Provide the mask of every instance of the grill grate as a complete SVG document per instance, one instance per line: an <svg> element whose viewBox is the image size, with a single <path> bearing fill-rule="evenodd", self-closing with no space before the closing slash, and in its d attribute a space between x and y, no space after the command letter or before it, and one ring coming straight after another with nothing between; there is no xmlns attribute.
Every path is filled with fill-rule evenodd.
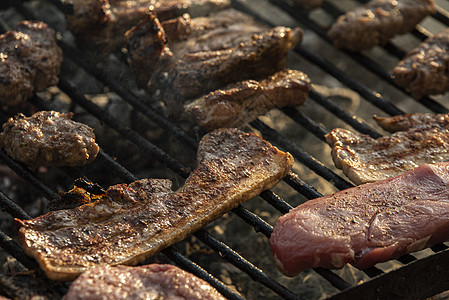
<svg viewBox="0 0 449 300"><path fill-rule="evenodd" d="M189 169L176 159L146 138L126 126L77 91L66 78L73 68L81 68L136 109L163 129L172 134L184 145L192 149L196 148L198 138L191 136L146 103L153 102L146 96L137 96L128 88L108 75L107 71L96 66L84 52L62 41L65 61L62 71L59 87L66 94L78 105L126 139L138 146L141 155L155 158L183 179L189 175ZM353 286L333 271L319 268L314 270L336 288L342 291L331 298L338 299L371 295L375 297L397 294L403 296L425 297L449 289L449 275L449 269L443 266L449 264L449 251L444 243L431 248L434 254L421 259L409 254L397 259L406 266L386 273L375 267L363 271L372 279L363 284ZM359 80L347 74L326 58L301 45L295 48L295 52L305 59L360 95L365 100L389 115L404 114L403 110L394 104L384 96L372 90ZM297 299L298 295L265 273L231 247L216 238L206 229L202 229L193 235L251 278L285 299ZM296 160L340 190L354 186L325 164L305 151L297 143L258 119L249 125L261 132L265 139L292 153ZM354 115L314 89L309 96L311 100L356 130L376 138L382 135L361 117ZM161 252L181 267L208 281L229 299L244 299L239 294L181 253L173 246ZM310 30L327 43L326 31L308 14L284 1L268 1L289 14L307 30ZM13 171L39 189L44 196L49 199L57 198L57 194L25 166L12 160L1 150L0 157ZM324 141L323 135L330 131L325 126L316 122L298 109L287 108L280 111L320 140ZM404 93L404 90L394 85L387 70L366 55L342 50L344 54L349 56L383 81ZM240 205L232 212L265 236L269 237L273 227L258 215ZM138 178L102 149L98 158L104 168L112 172L123 181L128 182L134 181ZM0 231L0 246L29 269L37 269L36 263L24 254L16 242ZM284 180L287 184L307 199L312 199L322 195L315 187L302 180L297 174L291 172ZM272 191L265 191L259 196L281 213L286 213L293 206ZM24 219L30 217L27 213L4 194L0 192L0 202L2 207L11 216ZM445 113L449 110L436 100L428 97L419 102L433 112ZM400 282L403 278L417 278L409 291L391 289L390 284ZM37 19L20 1L6 1L27 19ZM329 1L325 1L322 9L335 18L343 12ZM449 14L439 6L437 13L431 17L445 25L449 25ZM402 57L406 51L390 43L383 48L391 55L398 58ZM51 109L46 101L36 96L30 101L40 109ZM421 40L429 36L429 32L419 26L411 33ZM256 13L240 2L233 0L233 6L257 17ZM67 12L71 9L57 0L47 0L60 9ZM272 26L273 20L260 19ZM0 19L0 27L7 23Z"/></svg>

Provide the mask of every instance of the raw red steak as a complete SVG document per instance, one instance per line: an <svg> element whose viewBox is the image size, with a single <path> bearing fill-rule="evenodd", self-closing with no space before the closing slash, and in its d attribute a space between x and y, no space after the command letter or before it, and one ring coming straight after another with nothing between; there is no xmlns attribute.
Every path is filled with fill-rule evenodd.
<svg viewBox="0 0 449 300"><path fill-rule="evenodd" d="M427 164L392 178L351 188L332 195L311 200L297 207L279 219L270 238L271 248L278 267L286 276L294 276L305 269L315 267L340 268L350 262L358 268L365 268L438 243L449 240L449 162L432 164Z"/></svg>

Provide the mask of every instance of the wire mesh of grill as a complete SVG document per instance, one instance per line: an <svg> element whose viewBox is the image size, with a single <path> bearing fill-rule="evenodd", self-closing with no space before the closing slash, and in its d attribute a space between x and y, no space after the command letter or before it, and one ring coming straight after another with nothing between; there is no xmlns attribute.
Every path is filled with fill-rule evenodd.
<svg viewBox="0 0 449 300"><path fill-rule="evenodd" d="M262 205L268 204L278 212L265 220L265 210L243 205L233 210L233 214L254 229L256 238L261 236L265 244L272 230L273 219L301 202L353 186L331 163L323 136L333 127L351 128L376 138L384 134L370 119L372 114L387 115L426 111L446 113L445 96L427 97L418 102L410 97L403 89L396 86L389 76L389 68L415 44L449 23L444 1L436 2L439 6L436 14L405 37L396 38L385 46L365 53L353 53L333 48L326 34L326 27L349 7L357 5L363 1L324 1L323 8L307 13L289 1L234 1L233 6L258 18L269 25L303 26L306 34L304 42L294 50L288 64L301 70L307 69L314 84L306 107L278 109L248 125L247 130L257 130L266 139L294 156L296 163L294 169L284 180L283 187L264 192L260 196ZM83 113L95 117L108 131L133 144L141 160L151 157L151 163L163 165L171 177L181 183L188 175L192 166L191 156L186 161L167 145L124 122L96 102L74 83L74 70L81 70L96 82L96 88L115 95L140 118L173 137L170 141L181 145L182 150L194 153L200 135L189 135L180 125L161 114L157 107L148 104L155 101L129 87L129 82L111 74L107 65L97 64L92 54L77 48L63 36L60 44L64 52L64 63L58 88L60 93L68 96L79 113L74 117L83 119ZM293 299L310 296L307 282L310 274L319 274L320 280L315 282L329 285L323 290L337 298L355 294L358 290L377 297L388 294L387 288L381 289L387 282L418 274L421 281L416 280L414 289L399 293L424 297L449 289L449 283L443 280L433 285L425 283L434 280L430 270L419 272L419 264L432 265L437 260L448 261L447 245L443 244L427 249L425 254L408 254L395 261L395 267L380 265L360 272L349 266L342 271L331 271L320 268L302 273L297 279L287 279L275 274L276 270L259 267L253 255L246 257L246 250L235 244L231 237L224 242L213 236L218 233L210 226L197 232L194 236L221 257L232 274L239 272L261 286L259 295L268 298ZM259 294L236 287L239 292L227 285L221 274L211 275L210 266L195 262L185 250L175 246L162 251L164 255L183 268L208 281L229 299L253 298ZM133 172L134 164L110 157L119 155L109 144L102 149L95 165L87 169L61 170L70 183L79 176L90 177L91 169L109 170L119 182L130 182L143 176ZM57 0L47 1L8 1L5 5L17 18L42 19L64 33L64 26L40 12L49 10L58 14L69 11L70 7ZM57 192L42 179L42 175L16 162L0 151L1 158L10 169L37 188L40 194L49 199L57 198ZM1 246L29 269L37 269L35 262L27 257L13 239L2 232L0 239ZM13 217L25 219L31 216L2 192L0 198L4 210ZM30 102L38 109L58 109L58 102L38 94ZM118 57L119 72L131 73L122 59ZM264 5L268 7L268 16L258 8ZM349 281L345 273L358 273ZM5 31L10 21L1 19ZM285 122L272 121L281 117ZM9 116L2 112L3 121ZM29 8L39 8L36 13ZM334 87L336 92L325 87ZM305 131L309 137L304 140ZM300 127L299 131L291 129Z"/></svg>

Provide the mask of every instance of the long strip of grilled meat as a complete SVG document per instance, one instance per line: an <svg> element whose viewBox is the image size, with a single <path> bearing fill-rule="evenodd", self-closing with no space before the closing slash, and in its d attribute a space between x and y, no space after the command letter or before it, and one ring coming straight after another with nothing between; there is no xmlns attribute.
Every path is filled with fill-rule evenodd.
<svg viewBox="0 0 449 300"><path fill-rule="evenodd" d="M149 300L166 299L213 300L226 300L223 296L207 282L173 265L163 264L153 264L136 267L124 266L100 266L89 270L80 275L71 285L69 290L63 299L68 300L91 300L98 299L99 294L104 299L112 300L131 299L147 299Z"/></svg>
<svg viewBox="0 0 449 300"><path fill-rule="evenodd" d="M238 127L254 120L261 115L276 107L295 106L302 105L305 101L309 91L311 83L306 74L296 70L281 70L270 77L259 82L254 80L245 81L230 85L225 88L214 91L186 105L185 110L194 120L201 127L209 131L223 127Z"/></svg>
<svg viewBox="0 0 449 300"><path fill-rule="evenodd" d="M377 181L396 176L423 164L445 161L449 159L449 114L408 114L407 115L385 118L375 117L376 122L387 130L395 133L391 135L375 139L367 135L339 128L334 129L326 135L326 140L332 148L332 157L337 168L341 169L354 183L359 184Z"/></svg>
<svg viewBox="0 0 449 300"><path fill-rule="evenodd" d="M61 49L57 46L56 33L43 22L22 21L12 30L0 36L0 105L5 106L12 106L17 105L29 98L36 92L42 91L46 88L58 83L58 77L63 57Z"/></svg>
<svg viewBox="0 0 449 300"><path fill-rule="evenodd" d="M175 18L185 13L188 13L193 16L200 16L205 15L212 11L223 9L230 6L230 0L139 0L135 1L123 0L65 0L66 3L73 5L74 15L67 15L67 23L70 30L76 37L80 45L88 46L94 49L99 49L105 53L108 53L120 49L123 45L123 34L133 26L140 22L150 10L155 12L161 20Z"/></svg>
<svg viewBox="0 0 449 300"><path fill-rule="evenodd" d="M356 51L369 49L377 45L383 45L396 35L406 33L410 31L427 16L435 12L434 0L371 0L366 4L346 13L345 15L339 17L329 30L327 35L333 40L335 47L341 47Z"/></svg>
<svg viewBox="0 0 449 300"><path fill-rule="evenodd" d="M256 135L245 133L237 129L220 129L207 134L201 141L197 152L198 165L180 189L175 192L171 190L171 181L162 179L147 179L139 180L128 185L122 184L109 187L102 199L73 209L54 211L31 220L16 220L19 226L19 240L27 254L35 258L48 277L55 280L72 280L80 273L92 267L100 265L132 265L179 241L222 215L239 204L258 195L262 191L276 185L289 171L293 164L293 157L288 153L282 152Z"/></svg>
<svg viewBox="0 0 449 300"><path fill-rule="evenodd" d="M397 84L403 87L412 94L414 98L419 99L426 95L435 94L441 94L449 91L449 29L445 29L426 40L406 55L396 66L392 71L391 74Z"/></svg>
<svg viewBox="0 0 449 300"><path fill-rule="evenodd" d="M149 15L146 20L126 33L126 37L130 63L136 71L139 84L146 87L150 94L156 94L167 102L173 99L177 106L185 99L192 98L222 87L229 83L247 79L256 79L270 75L284 67L287 52L301 40L303 33L299 28L293 29L282 27L267 28L257 22L249 16L233 9L221 11L210 16L191 19L186 15L177 19L167 21L160 23L154 15Z"/></svg>

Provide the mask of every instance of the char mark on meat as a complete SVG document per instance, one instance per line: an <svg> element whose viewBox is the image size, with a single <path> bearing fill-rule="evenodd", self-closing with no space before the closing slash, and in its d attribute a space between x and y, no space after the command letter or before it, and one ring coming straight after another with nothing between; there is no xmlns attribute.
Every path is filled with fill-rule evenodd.
<svg viewBox="0 0 449 300"><path fill-rule="evenodd" d="M73 15L68 15L67 20L68 26L71 31L76 37L79 45L101 51L103 53L108 53L119 50L123 45L123 36L125 32L138 23L150 12L156 13L159 19L164 20L178 17L188 12L191 16L202 16L216 10L220 10L230 6L230 0L166 0L162 1L142 0L133 1L123 0L66 0L65 2L73 5L74 11Z"/></svg>
<svg viewBox="0 0 449 300"><path fill-rule="evenodd" d="M84 124L71 120L73 113L60 113L53 111L40 111L29 117L19 114L14 117L9 119L3 126L3 131L0 135L0 145L6 152L10 156L14 159L20 161L29 166L83 166L93 161L96 157L99 151L99 147L95 142L95 136L92 128Z"/></svg>
<svg viewBox="0 0 449 300"><path fill-rule="evenodd" d="M209 131L219 128L226 127L239 127L254 120L261 115L276 107L294 106L303 105L310 90L310 81L306 74L295 70L283 70L259 82L254 80L245 81L229 85L224 90L219 89L193 101L185 106L185 110L193 119L196 124Z"/></svg>
<svg viewBox="0 0 449 300"><path fill-rule="evenodd" d="M175 192L171 191L171 181L160 179L143 179L127 185L123 184L112 186L106 191L106 195L97 201L73 209L54 211L31 220L16 220L19 226L19 240L27 254L35 258L48 277L55 280L71 280L87 269L100 265L133 265L177 242L221 216L239 204L256 196L262 191L276 185L289 171L294 163L291 155L280 151L256 135L244 133L236 129L220 129L207 134L200 142L197 155L198 165L180 189Z"/></svg>
<svg viewBox="0 0 449 300"><path fill-rule="evenodd" d="M449 29L445 29L426 40L417 47L408 53L396 66L392 71L391 74L396 83L411 93L414 98L419 99L425 96L435 94L441 94L446 93L449 89Z"/></svg>
<svg viewBox="0 0 449 300"><path fill-rule="evenodd" d="M324 137L332 149L332 157L336 167L340 169L356 184L372 182L399 175L420 165L427 163L434 163L449 160L449 114L432 114L410 114L386 118L374 117L377 123L388 131L396 133L376 139L366 135L339 128L334 129Z"/></svg>
<svg viewBox="0 0 449 300"><path fill-rule="evenodd" d="M279 269L287 276L295 276L303 270L316 267L340 268L349 263L361 269L370 267L376 264L449 240L449 161L432 165L424 165L396 177L373 183L366 184L338 192L333 195L314 199L300 205L279 219L270 238L271 249Z"/></svg>
<svg viewBox="0 0 449 300"><path fill-rule="evenodd" d="M223 296L207 282L175 266L166 264L152 264L137 267L121 266L102 266L91 269L80 275L71 285L68 292L63 299L68 300L84 300L97 299L97 296L101 294L104 299L116 300L125 299L142 299L142 295L145 295L145 299L180 299L203 300L226 300Z"/></svg>
<svg viewBox="0 0 449 300"><path fill-rule="evenodd" d="M186 16L163 22L158 26L157 19L149 17L144 21L127 32L126 37L130 63L134 68L141 86L146 87L149 94L156 95L173 107L179 107L187 99L191 99L225 86L230 83L242 80L263 78L283 68L288 51L301 40L303 32L300 28L293 29L282 27L266 28L247 15L232 9L228 9L214 14L209 17L192 18ZM160 50L164 35L168 43L164 49ZM141 35L144 30L149 30L149 35ZM141 55L149 53L145 57Z"/></svg>
<svg viewBox="0 0 449 300"><path fill-rule="evenodd" d="M382 45L398 34L403 34L410 31L427 16L435 12L436 8L433 0L371 0L366 4L346 13L345 15L339 17L329 30L328 35L333 41L335 46L349 49L353 51L366 50L378 45Z"/></svg>
<svg viewBox="0 0 449 300"><path fill-rule="evenodd" d="M40 22L22 21L12 30L0 36L0 104L3 106L14 106L19 104L29 98L36 92L42 91L46 88L57 84L59 72L63 57L62 50L58 47L55 32L44 23Z"/></svg>

